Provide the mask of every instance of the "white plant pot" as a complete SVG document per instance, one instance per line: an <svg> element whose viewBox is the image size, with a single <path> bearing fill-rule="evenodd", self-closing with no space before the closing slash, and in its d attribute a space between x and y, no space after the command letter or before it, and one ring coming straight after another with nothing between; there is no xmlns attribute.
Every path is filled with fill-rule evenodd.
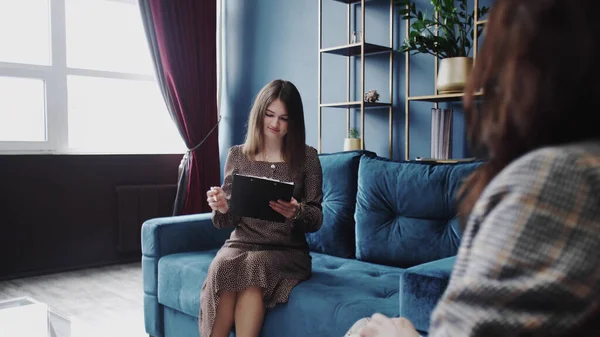
<svg viewBox="0 0 600 337"><path fill-rule="evenodd" d="M359 138L345 138L344 143L344 151L348 151L361 150L361 139Z"/></svg>
<svg viewBox="0 0 600 337"><path fill-rule="evenodd" d="M464 91L465 85L473 67L473 59L469 57L456 57L452 58L445 58L440 60L438 75L436 86L440 94L460 93Z"/></svg>

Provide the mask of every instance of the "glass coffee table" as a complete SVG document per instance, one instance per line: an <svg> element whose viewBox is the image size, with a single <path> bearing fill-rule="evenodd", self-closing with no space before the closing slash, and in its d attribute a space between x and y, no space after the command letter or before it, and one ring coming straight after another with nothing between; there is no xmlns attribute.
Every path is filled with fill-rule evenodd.
<svg viewBox="0 0 600 337"><path fill-rule="evenodd" d="M49 306L45 303L37 301L29 297L21 297L4 301L0 301L0 336L5 337L75 337L72 333L72 323L70 317L57 311Z"/></svg>

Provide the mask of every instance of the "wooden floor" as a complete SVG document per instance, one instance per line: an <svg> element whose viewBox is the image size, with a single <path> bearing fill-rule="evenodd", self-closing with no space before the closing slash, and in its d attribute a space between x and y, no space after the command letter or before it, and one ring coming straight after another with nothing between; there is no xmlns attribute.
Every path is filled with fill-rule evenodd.
<svg viewBox="0 0 600 337"><path fill-rule="evenodd" d="M51 307L71 317L73 322L72 331L72 337L95 336L119 336L136 337L149 336L145 333L143 319L143 295L141 263L133 263L34 277L18 279L0 282L0 301L18 297L27 296L39 301L47 303Z"/></svg>

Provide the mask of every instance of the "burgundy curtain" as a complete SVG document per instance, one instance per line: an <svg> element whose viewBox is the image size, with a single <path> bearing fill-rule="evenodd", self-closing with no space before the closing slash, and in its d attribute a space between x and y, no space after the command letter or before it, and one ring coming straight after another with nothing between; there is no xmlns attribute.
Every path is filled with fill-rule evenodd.
<svg viewBox="0 0 600 337"><path fill-rule="evenodd" d="M210 211L204 194L211 186L218 185L220 180L218 147L217 78L216 49L217 0L140 0L139 4L149 45L152 53L158 80L170 114L187 146L188 150L182 161L178 183L178 191L174 206L174 215L200 213Z"/></svg>

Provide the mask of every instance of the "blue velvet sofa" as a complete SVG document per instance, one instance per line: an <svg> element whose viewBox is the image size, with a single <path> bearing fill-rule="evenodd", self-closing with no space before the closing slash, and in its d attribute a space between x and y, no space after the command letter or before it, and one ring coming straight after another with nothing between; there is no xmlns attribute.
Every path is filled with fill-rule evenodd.
<svg viewBox="0 0 600 337"><path fill-rule="evenodd" d="M431 312L447 285L461 236L455 208L455 196L462 181L480 163L444 164L430 164L415 162L393 162L365 150L320 155L323 172L323 205L324 221L321 230L306 235L311 250L313 269L311 278L294 288L288 302L267 311L261 336L304 337L308 336L341 337L356 320L380 312L389 316L403 316L409 318L421 333L427 334ZM231 229L219 230L213 227L210 213L152 219L145 222L142 228L142 252L145 328L149 335L157 337L177 337L198 336L199 294L210 263L219 248L229 236Z"/></svg>

